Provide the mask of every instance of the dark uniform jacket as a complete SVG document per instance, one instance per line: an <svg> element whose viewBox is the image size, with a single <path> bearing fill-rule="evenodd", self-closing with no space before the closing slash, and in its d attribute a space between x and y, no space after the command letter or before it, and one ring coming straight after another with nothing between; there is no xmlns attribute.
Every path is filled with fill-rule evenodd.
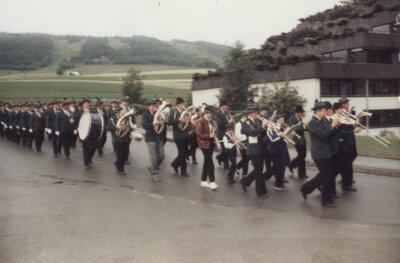
<svg viewBox="0 0 400 263"><path fill-rule="evenodd" d="M33 132L44 131L46 125L45 122L45 117L44 113L36 112L34 111L32 115L32 117L30 121L30 129L34 130L33 131Z"/></svg>
<svg viewBox="0 0 400 263"><path fill-rule="evenodd" d="M31 115L28 111L21 111L20 118L20 124L19 122L20 129L24 130L25 131L29 130L29 127Z"/></svg>
<svg viewBox="0 0 400 263"><path fill-rule="evenodd" d="M216 113L214 118L217 124L217 134L216 134L219 139L222 139L224 135L226 130L226 126L229 122L229 115L228 113L224 113L220 110Z"/></svg>
<svg viewBox="0 0 400 263"><path fill-rule="evenodd" d="M324 119L320 120L315 116L313 116L309 123L308 130L310 134L311 142L311 154L313 159L330 159L332 156L331 143L331 139L332 135L336 132L337 128L331 128L330 123Z"/></svg>
<svg viewBox="0 0 400 263"><path fill-rule="evenodd" d="M243 123L242 130L242 134L246 135L248 139L247 151L247 155L256 155L261 154L262 150L262 145L263 145L261 136L262 137L265 133L265 131L257 120L253 121L249 117L247 122Z"/></svg>
<svg viewBox="0 0 400 263"><path fill-rule="evenodd" d="M304 132L307 130L304 128L304 124L302 119L298 120L295 116L293 116L289 119L288 124L291 126L298 124L299 120L301 122L301 126L294 131L302 138L293 137L294 140L296 145L306 145L306 141L304 136Z"/></svg>
<svg viewBox="0 0 400 263"><path fill-rule="evenodd" d="M172 126L173 128L173 138L176 140L183 139L187 139L188 137L188 129L182 130L178 128L179 123L180 123L179 119L182 113L183 112L178 109L177 108L170 112L168 120L168 124Z"/></svg>
<svg viewBox="0 0 400 263"><path fill-rule="evenodd" d="M154 115L155 113L152 114L150 111L146 110L142 115L142 126L145 130L145 142L149 142L156 141L159 139L161 139L161 135L156 133L154 130L153 119L154 121Z"/></svg>
<svg viewBox="0 0 400 263"><path fill-rule="evenodd" d="M58 131L62 133L65 132L72 132L76 129L75 122L73 123L70 122L70 117L71 115L72 114L67 111L65 112L62 108L56 115L55 127L55 131Z"/></svg>
<svg viewBox="0 0 400 263"><path fill-rule="evenodd" d="M55 110L53 109L49 109L46 122L46 127L47 129L51 129L53 134L56 130L56 116L57 114Z"/></svg>

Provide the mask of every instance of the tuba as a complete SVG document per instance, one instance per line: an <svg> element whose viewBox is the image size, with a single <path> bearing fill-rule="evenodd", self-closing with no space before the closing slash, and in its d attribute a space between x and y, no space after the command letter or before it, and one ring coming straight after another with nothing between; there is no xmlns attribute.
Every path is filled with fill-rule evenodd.
<svg viewBox="0 0 400 263"><path fill-rule="evenodd" d="M127 127L129 122L131 128L133 126L129 117L135 114L134 109L132 108L122 116L119 118L115 126L116 126L117 129L115 133L118 137L124 137L129 131L129 129L125 129L124 132L121 128L121 123L124 123Z"/></svg>
<svg viewBox="0 0 400 263"><path fill-rule="evenodd" d="M165 114L168 111L166 111L170 106L168 102L167 101L163 101L161 105L158 108L154 116L154 122L153 120L154 127L154 131L158 134L159 134L163 131L165 126L165 122L167 121L167 118ZM156 121L163 121L162 124L156 124Z"/></svg>
<svg viewBox="0 0 400 263"><path fill-rule="evenodd" d="M192 115L194 115L197 109L197 107L193 105L191 105L191 106L185 109L182 113L180 117L184 121L180 121L178 125L178 128L183 131L186 130L189 125L190 124Z"/></svg>

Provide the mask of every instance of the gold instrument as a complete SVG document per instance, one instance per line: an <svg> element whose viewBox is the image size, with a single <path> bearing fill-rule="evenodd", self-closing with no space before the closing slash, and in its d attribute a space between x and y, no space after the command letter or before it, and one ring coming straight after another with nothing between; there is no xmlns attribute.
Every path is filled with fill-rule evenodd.
<svg viewBox="0 0 400 263"><path fill-rule="evenodd" d="M362 110L355 114L351 114L351 110L350 112L346 111L348 110L342 109L343 112L340 117L345 119L349 125L357 126L366 131L367 135L379 143L386 147L389 147L391 143L386 139L379 135L378 133L374 132L367 127L360 123L359 118L365 116L369 117L373 114L363 111Z"/></svg>
<svg viewBox="0 0 400 263"><path fill-rule="evenodd" d="M179 122L178 127L179 129L183 131L186 130L189 125L189 124L191 121L191 116L196 113L195 112L197 109L197 107L193 105L191 105L183 111L180 117L180 119L182 119L183 120Z"/></svg>
<svg viewBox="0 0 400 263"><path fill-rule="evenodd" d="M158 108L154 116L154 122L153 120L154 127L154 131L158 134L159 134L163 131L165 126L165 122L166 122L168 117L166 116L167 110L169 110L170 105L169 104L167 101L163 101L161 105ZM162 121L162 123L161 124L155 123L158 121Z"/></svg>
<svg viewBox="0 0 400 263"><path fill-rule="evenodd" d="M262 126L264 129L268 129L269 128L273 130L278 134L287 142L293 144L291 145L295 145L295 142L288 137L288 133L292 131L293 131L290 126L289 129L285 129L282 133L280 129L285 127L281 127L274 122L263 117L259 116L256 117L262 121Z"/></svg>

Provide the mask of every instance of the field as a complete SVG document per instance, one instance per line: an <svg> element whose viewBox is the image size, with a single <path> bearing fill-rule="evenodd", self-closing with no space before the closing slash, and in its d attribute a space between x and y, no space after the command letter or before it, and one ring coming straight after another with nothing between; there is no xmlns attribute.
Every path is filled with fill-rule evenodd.
<svg viewBox="0 0 400 263"><path fill-rule="evenodd" d="M29 71L25 72L6 70L0 71L0 100L15 101L31 99L37 100L42 99L50 99L55 97L62 98L99 97L104 99L111 98L119 98L121 95L122 79L125 75L127 70L133 67L141 71L144 84L143 98L158 97L165 98L172 102L178 95L187 99L191 96L191 90L192 74L196 72L205 72L210 69L198 68L187 68L175 66L161 65L79 65L74 69L81 73L81 76L56 76L54 66L52 66L34 71Z"/></svg>

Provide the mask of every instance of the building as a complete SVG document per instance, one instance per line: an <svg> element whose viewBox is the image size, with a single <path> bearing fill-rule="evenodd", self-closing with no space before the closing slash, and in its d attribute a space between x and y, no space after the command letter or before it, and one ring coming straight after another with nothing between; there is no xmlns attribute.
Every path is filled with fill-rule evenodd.
<svg viewBox="0 0 400 263"><path fill-rule="evenodd" d="M252 81L252 87L260 88L282 82L289 81L291 86L297 87L299 94L307 99L306 109L311 109L315 99L334 102L341 97L348 97L351 101L351 105L370 112L373 114L366 124L370 129L387 129L400 135L400 27L395 19L400 20L398 11L382 11L370 18L362 20L363 26L367 27L367 31L354 33L350 36L323 40L316 44L300 46L291 46L287 48L286 56L300 56L305 54L317 56L319 60L291 65L281 66L278 70L257 72ZM222 82L220 77L211 77L203 80L193 81L192 85L193 103L198 104L205 102L216 105ZM360 21L354 20L353 27L360 26ZM312 112L307 112L309 118Z"/></svg>

